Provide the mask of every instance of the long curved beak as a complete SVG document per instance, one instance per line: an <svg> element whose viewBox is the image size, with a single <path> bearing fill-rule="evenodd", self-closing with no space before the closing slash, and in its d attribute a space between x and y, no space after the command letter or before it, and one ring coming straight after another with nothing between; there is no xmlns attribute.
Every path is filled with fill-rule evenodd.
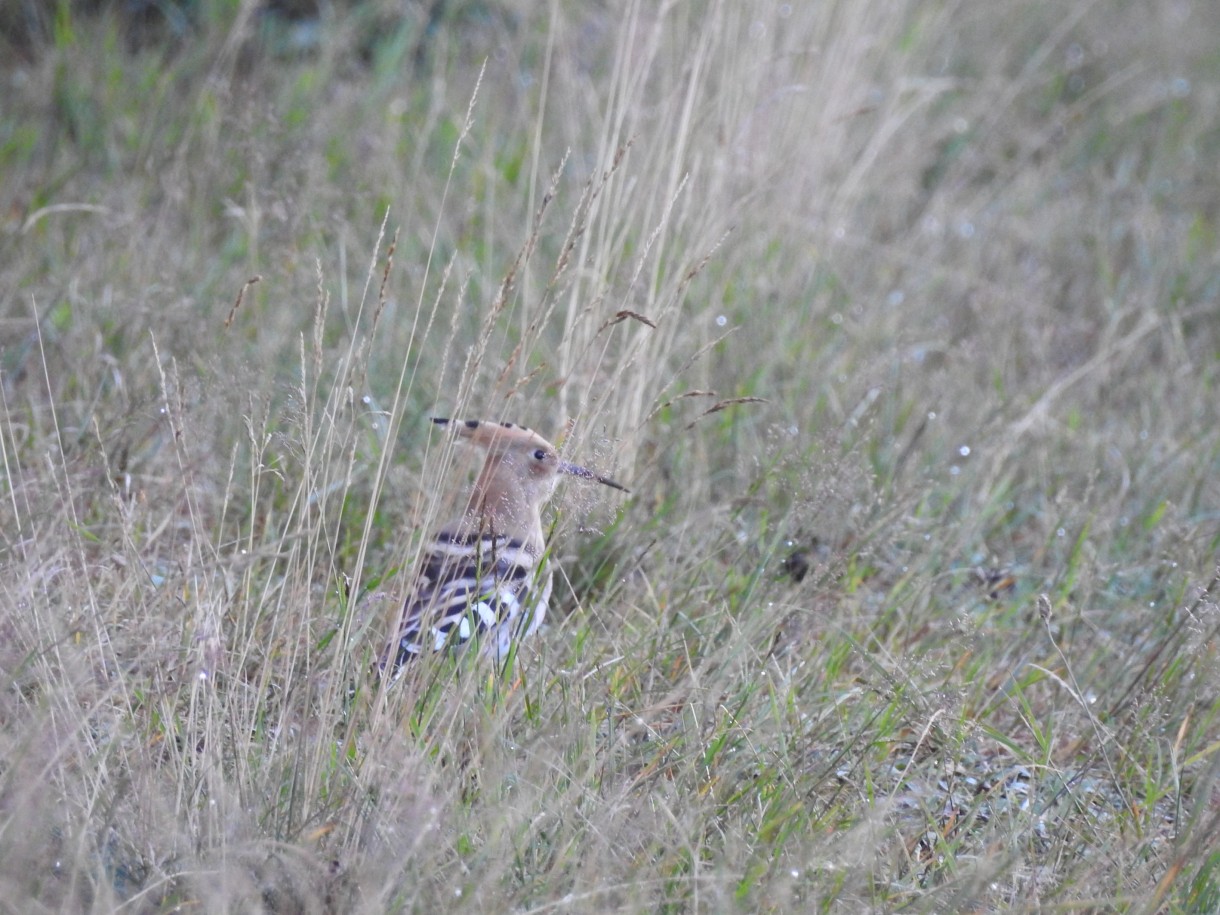
<svg viewBox="0 0 1220 915"><path fill-rule="evenodd" d="M613 480L598 474L584 467L560 460L558 469L560 473L576 476L594 481L629 494L629 489Z"/></svg>

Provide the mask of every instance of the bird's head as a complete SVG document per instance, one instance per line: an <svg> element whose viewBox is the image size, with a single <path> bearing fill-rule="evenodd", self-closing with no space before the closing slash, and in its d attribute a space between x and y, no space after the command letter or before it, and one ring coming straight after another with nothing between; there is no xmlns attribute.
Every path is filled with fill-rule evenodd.
<svg viewBox="0 0 1220 915"><path fill-rule="evenodd" d="M593 471L561 459L555 446L530 429L512 423L434 418L433 422L453 431L456 437L480 447L486 452L486 461L476 483L468 514L499 531L510 533L518 529L532 530L539 526L538 516L541 507L553 493L560 476L567 475L588 479L625 492L629 491L622 485Z"/></svg>

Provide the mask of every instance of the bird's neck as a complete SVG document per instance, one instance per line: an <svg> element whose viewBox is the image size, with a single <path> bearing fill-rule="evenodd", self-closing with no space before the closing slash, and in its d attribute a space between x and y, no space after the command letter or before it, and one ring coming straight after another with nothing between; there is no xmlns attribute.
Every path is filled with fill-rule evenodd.
<svg viewBox="0 0 1220 915"><path fill-rule="evenodd" d="M530 499L530 495L519 484L501 479L480 477L476 483L462 521L462 528L467 531L506 537L520 541L531 550L540 551L543 543L543 534L539 510Z"/></svg>

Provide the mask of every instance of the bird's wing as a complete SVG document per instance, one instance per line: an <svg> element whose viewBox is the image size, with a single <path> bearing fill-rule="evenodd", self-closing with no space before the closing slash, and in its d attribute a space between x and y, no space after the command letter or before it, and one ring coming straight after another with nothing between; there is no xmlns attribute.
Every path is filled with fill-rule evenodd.
<svg viewBox="0 0 1220 915"><path fill-rule="evenodd" d="M424 556L411 593L405 604L396 646L391 646L394 656L390 673L395 673L409 659L427 650L438 651L450 646L459 646L492 632L509 634L524 607L530 605L538 559L520 540L479 534L466 535L445 533L437 536Z"/></svg>

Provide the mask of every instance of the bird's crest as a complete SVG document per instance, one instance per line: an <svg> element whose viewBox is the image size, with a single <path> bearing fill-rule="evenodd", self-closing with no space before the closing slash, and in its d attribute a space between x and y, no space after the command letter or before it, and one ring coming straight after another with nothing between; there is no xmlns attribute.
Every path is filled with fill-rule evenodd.
<svg viewBox="0 0 1220 915"><path fill-rule="evenodd" d="M495 422L480 420L460 420L442 417L432 417L432 422L453 431L456 437L491 450L504 449L510 447L525 447L531 445L555 451L554 446L537 433L526 427L509 422Z"/></svg>

